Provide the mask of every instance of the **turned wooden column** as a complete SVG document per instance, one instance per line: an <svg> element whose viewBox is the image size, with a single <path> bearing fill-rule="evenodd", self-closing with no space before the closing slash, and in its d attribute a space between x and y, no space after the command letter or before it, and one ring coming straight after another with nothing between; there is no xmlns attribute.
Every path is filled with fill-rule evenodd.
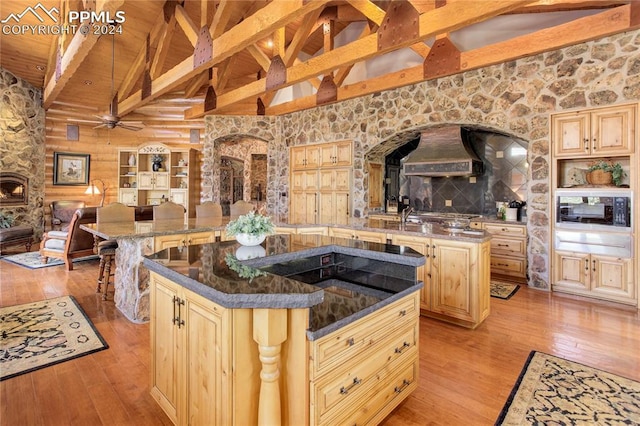
<svg viewBox="0 0 640 426"><path fill-rule="evenodd" d="M260 375L261 381L258 410L258 425L281 425L281 404L279 378L280 374L278 366L280 359L281 345L287 338L287 309L253 309L253 339L258 343L259 355L262 366Z"/></svg>

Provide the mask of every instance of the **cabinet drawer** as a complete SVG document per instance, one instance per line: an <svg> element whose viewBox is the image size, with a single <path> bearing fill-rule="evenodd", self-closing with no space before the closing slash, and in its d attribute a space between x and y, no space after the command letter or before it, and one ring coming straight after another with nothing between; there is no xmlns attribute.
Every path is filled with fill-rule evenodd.
<svg viewBox="0 0 640 426"><path fill-rule="evenodd" d="M325 373L348 361L369 348L375 345L396 331L403 328L409 324L415 322L419 315L419 291L389 305L372 314L319 339L310 343L311 367L310 380L316 379Z"/></svg>
<svg viewBox="0 0 640 426"><path fill-rule="evenodd" d="M386 368L377 375L378 381L358 404L354 404L355 411L344 411L337 416L327 417L327 421L323 421L319 424L332 425L353 425L378 424L418 386L419 370L419 360L416 353L415 357L409 361L405 359L400 363Z"/></svg>
<svg viewBox="0 0 640 426"><path fill-rule="evenodd" d="M348 411L350 407L356 406L354 401L359 399L380 380L378 372L382 369L388 369L389 365L400 359L411 359L417 357L418 327L416 323L414 326L394 335L394 337L387 340L377 347L371 349L357 358L352 359L342 367L319 380L311 383L311 401L315 401L313 407L315 419L323 420L329 417L334 417L336 412L341 413Z"/></svg>
<svg viewBox="0 0 640 426"><path fill-rule="evenodd" d="M506 255L521 256L525 256L526 250L526 243L524 239L510 239L497 237L493 237L491 241L491 253Z"/></svg>
<svg viewBox="0 0 640 426"><path fill-rule="evenodd" d="M509 275L513 276L524 277L526 274L526 259L522 258L510 258L499 256L495 256L491 255L491 272L494 273Z"/></svg>
<svg viewBox="0 0 640 426"><path fill-rule="evenodd" d="M489 232L493 235L508 235L522 237L526 237L526 227L518 225L510 225L500 224L484 223L484 229Z"/></svg>

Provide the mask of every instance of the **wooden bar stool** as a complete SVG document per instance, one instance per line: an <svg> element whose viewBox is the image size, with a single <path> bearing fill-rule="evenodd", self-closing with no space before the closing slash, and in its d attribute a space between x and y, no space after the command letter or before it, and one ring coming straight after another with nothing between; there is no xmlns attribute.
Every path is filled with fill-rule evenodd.
<svg viewBox="0 0 640 426"><path fill-rule="evenodd" d="M116 240L108 240L98 243L98 254L100 258L99 271L96 293L100 293L101 291L102 284L104 284L104 289L102 297L103 300L107 300L108 285L110 281L110 277L114 275L111 271L112 265L115 261L115 257L118 244Z"/></svg>

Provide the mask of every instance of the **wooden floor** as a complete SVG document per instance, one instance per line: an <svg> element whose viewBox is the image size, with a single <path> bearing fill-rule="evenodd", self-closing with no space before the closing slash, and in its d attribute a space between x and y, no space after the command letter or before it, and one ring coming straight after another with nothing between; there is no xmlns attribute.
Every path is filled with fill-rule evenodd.
<svg viewBox="0 0 640 426"><path fill-rule="evenodd" d="M492 425L510 392L530 351L539 350L640 381L640 318L637 309L548 293L522 287L510 300L492 299L491 316L474 332L423 317L420 326L420 384L418 389L386 419L385 425ZM112 301L103 302L94 292L97 260L76 264L74 271L66 272L62 266L30 270L0 260L0 306L20 304L69 294L75 297L108 343L110 349L0 382L0 425L167 425L172 424L149 395L149 326L129 323L115 308Z"/></svg>

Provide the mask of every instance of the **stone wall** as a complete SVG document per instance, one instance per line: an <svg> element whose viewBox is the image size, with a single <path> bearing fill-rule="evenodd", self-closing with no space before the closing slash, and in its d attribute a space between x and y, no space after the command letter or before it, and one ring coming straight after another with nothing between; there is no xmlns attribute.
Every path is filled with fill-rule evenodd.
<svg viewBox="0 0 640 426"><path fill-rule="evenodd" d="M14 216L16 225L28 225L34 227L36 235L39 239L43 231L43 212L45 165L45 113L41 100L41 90L33 87L27 82L17 77L5 69L0 68L0 171L18 173L28 178L28 205L0 207L2 211Z"/></svg>
<svg viewBox="0 0 640 426"><path fill-rule="evenodd" d="M602 106L640 100L640 31L632 31L542 54L434 80L273 118L257 118L267 125L273 125L268 137L261 137L269 142L268 158L270 171L267 196L269 212L286 214L289 200L280 193L288 190L289 150L291 146L351 139L354 143L353 213L357 218L367 214L368 184L366 161L381 158L387 153L415 138L425 128L446 123L466 125L512 135L529 143L528 157L529 167L527 188L529 245L528 251L530 286L549 290L549 272L550 170L549 114L567 109ZM215 154L215 141L242 128L250 129L257 117L230 117L208 116L205 158ZM263 136L268 129L257 128ZM226 125L232 119L233 126Z"/></svg>

